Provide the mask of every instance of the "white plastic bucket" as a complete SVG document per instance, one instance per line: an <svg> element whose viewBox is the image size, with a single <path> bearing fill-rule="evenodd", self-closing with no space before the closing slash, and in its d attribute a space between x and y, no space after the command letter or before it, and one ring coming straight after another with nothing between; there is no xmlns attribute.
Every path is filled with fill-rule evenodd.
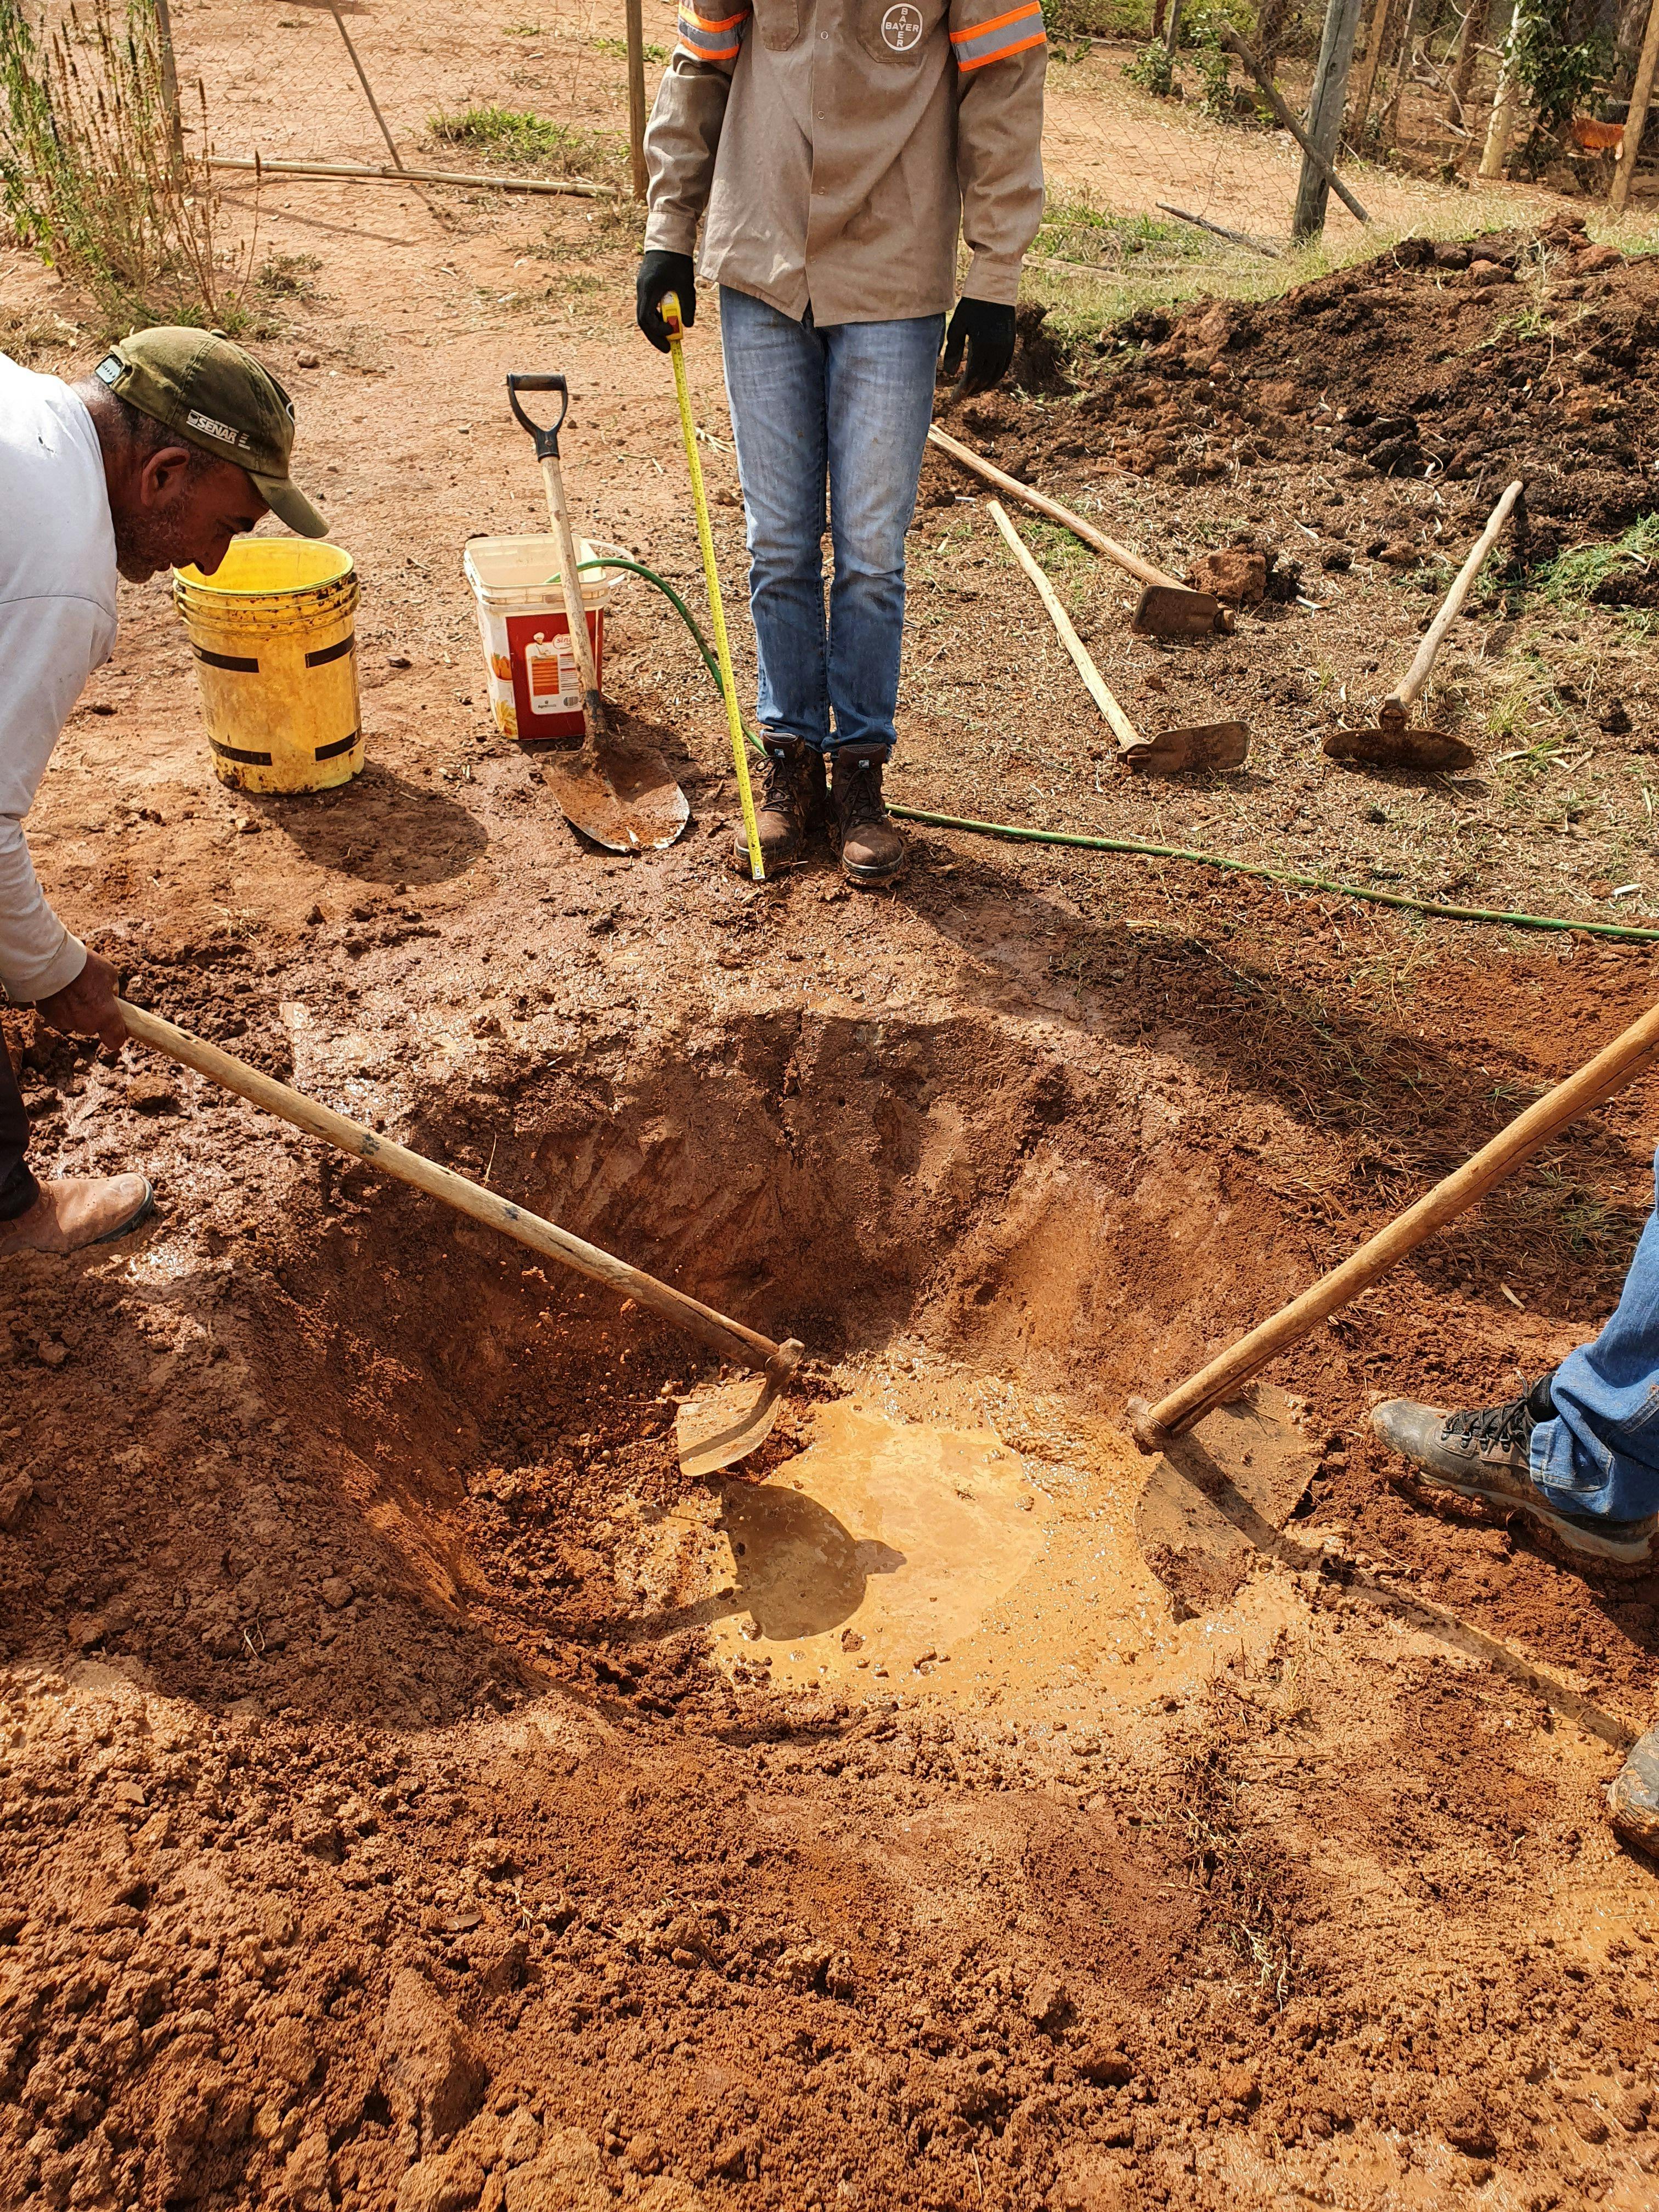
<svg viewBox="0 0 1659 2212"><path fill-rule="evenodd" d="M568 741L583 735L580 676L564 608L556 540L550 535L473 538L465 548L463 568L477 604L494 718L503 734L529 743ZM583 570L580 580L596 666L603 685L605 614L617 588L630 580L626 571ZM579 562L621 554L622 548L577 540Z"/></svg>

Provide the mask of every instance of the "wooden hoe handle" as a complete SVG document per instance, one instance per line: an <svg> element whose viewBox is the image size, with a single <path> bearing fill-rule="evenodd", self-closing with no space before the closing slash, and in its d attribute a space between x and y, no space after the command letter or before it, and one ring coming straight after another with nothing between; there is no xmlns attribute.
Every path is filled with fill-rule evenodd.
<svg viewBox="0 0 1659 2212"><path fill-rule="evenodd" d="M1508 520L1524 488L1521 480L1514 480L1506 487L1424 637L1413 662L1392 696L1402 709L1408 708L1418 696L1431 671L1446 632L1461 611L1468 592L1497 538Z"/></svg>
<svg viewBox="0 0 1659 2212"><path fill-rule="evenodd" d="M1131 1430L1144 1449L1157 1450L1166 1437L1182 1434L1215 1407L1237 1397L1246 1380L1352 1298L1438 1229L1471 1206L1579 1115L1613 1096L1659 1057L1659 1006L1644 1015L1594 1058L1521 1114L1485 1146L1330 1273L1154 1405L1131 1401Z"/></svg>
<svg viewBox="0 0 1659 2212"><path fill-rule="evenodd" d="M157 1016L119 1000L123 1018L131 1036L344 1153L440 1200L454 1210L505 1233L532 1249L604 1285L671 1322L723 1357L754 1370L765 1370L780 1360L791 1368L800 1355L799 1347L782 1346L484 1188L343 1116Z"/></svg>
<svg viewBox="0 0 1659 2212"><path fill-rule="evenodd" d="M928 429L927 441L974 474L1062 526L1145 585L1188 591L1177 578L1152 564L1068 508L1000 470L934 425Z"/></svg>

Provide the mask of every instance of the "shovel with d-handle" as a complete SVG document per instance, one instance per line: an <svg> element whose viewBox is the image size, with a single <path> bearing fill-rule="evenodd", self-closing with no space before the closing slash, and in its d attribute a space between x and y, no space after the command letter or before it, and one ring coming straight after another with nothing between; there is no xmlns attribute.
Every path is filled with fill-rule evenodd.
<svg viewBox="0 0 1659 2212"><path fill-rule="evenodd" d="M928 431L928 441L971 472L1066 529L1142 583L1144 588L1130 625L1133 634L1167 639L1232 631L1235 614L1212 594L1194 590L1145 560L1066 507L999 469L934 425Z"/></svg>
<svg viewBox="0 0 1659 2212"><path fill-rule="evenodd" d="M1167 729L1149 740L1138 731L1102 678L1096 664L1068 618L1044 570L1030 552L998 501L987 502L988 513L1039 594L1056 630L1100 710L1119 742L1121 759L1135 772L1169 775L1189 769L1229 769L1242 765L1249 751L1249 730L1238 721Z"/></svg>
<svg viewBox="0 0 1659 2212"><path fill-rule="evenodd" d="M681 1468L692 1476L709 1474L743 1459L765 1440L775 1421L787 1379L803 1356L804 1346L793 1338L780 1345L478 1184L367 1128L155 1015L120 1001L121 1014L131 1036L376 1170L403 1182L659 1315L726 1359L762 1374L760 1395L745 1407L687 1407L676 1424Z"/></svg>
<svg viewBox="0 0 1659 2212"><path fill-rule="evenodd" d="M1406 676L1380 707L1377 727L1334 730L1322 739L1322 750L1328 757L1370 765L1431 771L1464 769L1474 764L1475 752L1462 740L1433 730L1408 727L1407 714L1427 682L1448 629L1461 611L1471 586L1523 491L1522 483L1516 479L1507 487L1442 604Z"/></svg>
<svg viewBox="0 0 1659 2212"><path fill-rule="evenodd" d="M548 507L559 558L559 575L570 640L582 690L584 744L575 753L551 757L543 766L544 778L568 822L592 842L611 851L630 854L666 847L679 836L690 818L689 802L659 754L653 749L617 743L610 733L583 600L573 529L562 480L558 438L568 409L568 385L563 374L508 374L507 383L513 414L532 435L544 476ZM557 418L547 427L535 422L520 404L520 392L558 393L562 403Z"/></svg>

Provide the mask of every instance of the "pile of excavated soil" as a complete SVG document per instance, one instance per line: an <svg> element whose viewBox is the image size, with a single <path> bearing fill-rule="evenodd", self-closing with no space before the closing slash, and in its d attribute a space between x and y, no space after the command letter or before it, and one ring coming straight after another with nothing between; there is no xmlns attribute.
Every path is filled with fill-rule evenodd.
<svg viewBox="0 0 1659 2212"><path fill-rule="evenodd" d="M1659 333L1659 264L1649 256L1628 260L1565 221L1538 233L1500 232L1449 245L1411 237L1385 254L1299 287L1266 304L1204 301L1176 319L1149 310L1102 338L1103 376L1086 380L1062 427L1000 395L965 403L958 411L966 429L998 439L1000 464L1033 480L1060 464L1104 457L1131 473L1191 486L1227 481L1261 464L1295 469L1322 465L1349 483L1382 477L1461 487L1449 500L1454 515L1473 518L1512 475L1525 479L1531 530L1515 559L1540 561L1566 542L1616 534L1653 503L1649 462L1659 445L1659 381L1651 355ZM1382 537L1367 551L1399 558Z"/></svg>

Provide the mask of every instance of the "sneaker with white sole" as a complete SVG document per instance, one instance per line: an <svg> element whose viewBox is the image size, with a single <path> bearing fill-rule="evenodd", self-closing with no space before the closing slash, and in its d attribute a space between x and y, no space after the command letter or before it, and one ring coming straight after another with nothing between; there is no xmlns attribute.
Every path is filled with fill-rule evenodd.
<svg viewBox="0 0 1659 2212"><path fill-rule="evenodd" d="M1558 1507L1529 1477L1529 1446L1537 1423L1554 1417L1549 1375L1544 1376L1522 1398L1502 1406L1449 1413L1410 1400L1387 1401L1372 1410L1372 1428L1380 1439L1413 1463L1419 1477L1426 1483L1527 1517L1569 1552L1626 1566L1641 1565L1652 1558L1659 1515L1626 1522Z"/></svg>
<svg viewBox="0 0 1659 2212"><path fill-rule="evenodd" d="M1659 1857L1659 1727L1648 1731L1632 1747L1625 1764L1607 1792L1610 1824L1622 1840Z"/></svg>

